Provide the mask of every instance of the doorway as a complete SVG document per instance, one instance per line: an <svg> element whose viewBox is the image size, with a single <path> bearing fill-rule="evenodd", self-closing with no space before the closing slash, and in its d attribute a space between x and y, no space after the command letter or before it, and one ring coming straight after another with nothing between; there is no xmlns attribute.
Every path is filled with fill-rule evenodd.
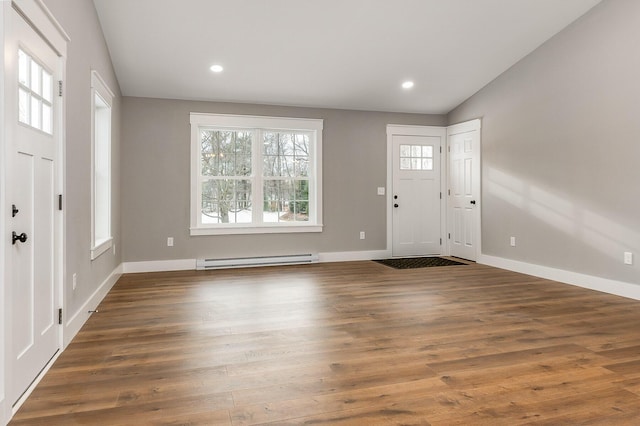
<svg viewBox="0 0 640 426"><path fill-rule="evenodd" d="M387 199L387 251L392 257L449 255L473 261L479 257L481 245L481 224L480 119L445 127L387 125L387 185L389 189Z"/></svg>
<svg viewBox="0 0 640 426"><path fill-rule="evenodd" d="M393 257L406 256L442 255L442 238L444 213L442 199L442 178L441 149L444 144L446 135L445 129L440 127L406 126L388 126L388 146L391 162L389 169L391 176L390 194L391 240L391 252Z"/></svg>
<svg viewBox="0 0 640 426"><path fill-rule="evenodd" d="M5 385L7 407L16 405L37 377L61 348L61 326L59 322L59 310L62 306L61 287L62 265L62 213L58 208L58 196L61 192L62 182L61 166L63 109L57 83L62 80L64 55L55 46L66 45L52 24L51 17L33 1L4 3L4 48L5 60L3 70L4 91L3 110L4 127L2 136L3 144L4 170L1 177L5 189L2 202L6 212L2 226L8 238L4 242L4 280L5 286L4 313L6 343L5 350ZM45 38L48 32L55 33L52 39Z"/></svg>

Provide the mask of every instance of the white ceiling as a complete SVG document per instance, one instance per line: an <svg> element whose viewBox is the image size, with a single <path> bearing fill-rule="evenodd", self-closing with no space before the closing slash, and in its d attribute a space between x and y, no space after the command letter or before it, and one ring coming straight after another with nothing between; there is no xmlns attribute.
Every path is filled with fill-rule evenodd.
<svg viewBox="0 0 640 426"><path fill-rule="evenodd" d="M427 113L447 113L599 2L600 0L120 0L94 0L123 95L130 96L321 107L366 110ZM409 78L416 83L412 90L403 90L399 85ZM223 73L214 74L208 68L216 62L224 66Z"/></svg>

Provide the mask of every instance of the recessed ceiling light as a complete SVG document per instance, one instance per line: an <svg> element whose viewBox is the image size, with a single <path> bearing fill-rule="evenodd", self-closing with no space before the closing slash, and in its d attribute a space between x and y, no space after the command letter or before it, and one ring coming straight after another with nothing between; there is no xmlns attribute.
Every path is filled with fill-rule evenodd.
<svg viewBox="0 0 640 426"><path fill-rule="evenodd" d="M211 71L215 73L219 73L223 71L223 67L220 65L219 65L215 64L217 65L212 65L210 68Z"/></svg>
<svg viewBox="0 0 640 426"><path fill-rule="evenodd" d="M406 81L402 83L402 88L407 89L409 89L413 87L414 86L414 82L412 81Z"/></svg>

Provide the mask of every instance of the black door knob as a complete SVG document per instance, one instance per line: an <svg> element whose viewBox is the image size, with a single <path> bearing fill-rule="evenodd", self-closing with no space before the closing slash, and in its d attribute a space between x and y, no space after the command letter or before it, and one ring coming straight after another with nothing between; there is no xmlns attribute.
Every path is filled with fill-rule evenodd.
<svg viewBox="0 0 640 426"><path fill-rule="evenodd" d="M476 201L475 200L471 200L470 203L470 204L475 205L476 203Z"/></svg>
<svg viewBox="0 0 640 426"><path fill-rule="evenodd" d="M21 233L19 236L15 231L13 232L12 233L12 244L15 245L17 241L19 241L23 243L27 241L27 237L26 233Z"/></svg>
<svg viewBox="0 0 640 426"><path fill-rule="evenodd" d="M398 204L394 204L394 208L398 208L400 206Z"/></svg>

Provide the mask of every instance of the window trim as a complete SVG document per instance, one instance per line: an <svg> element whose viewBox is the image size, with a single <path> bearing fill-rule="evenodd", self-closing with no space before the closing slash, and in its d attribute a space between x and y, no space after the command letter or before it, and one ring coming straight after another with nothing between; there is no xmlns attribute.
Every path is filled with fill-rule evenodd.
<svg viewBox="0 0 640 426"><path fill-rule="evenodd" d="M322 141L323 119L317 119L221 114L191 112L190 117L191 133L191 163L190 236L205 235L262 234L283 233L302 233L323 232L322 211ZM203 225L197 220L201 210L200 171L200 157L201 153L199 132L202 127L214 127L232 129L251 129L281 131L296 131L313 133L314 139L312 146L312 169L313 179L309 179L310 184L309 197L315 201L314 211L315 221L311 223L301 222L283 223L268 223L212 224ZM254 145L252 153L254 164L258 164L261 159L261 151L256 150ZM256 176L256 169L261 171L261 167L252 168L252 179L261 185L263 176ZM258 144L257 139L253 144Z"/></svg>
<svg viewBox="0 0 640 426"><path fill-rule="evenodd" d="M90 252L92 261L107 251L113 246L112 225L112 216L111 212L112 202L112 187L111 183L112 175L111 171L112 149L112 111L114 94L108 87L97 71L91 70L91 181L91 247ZM107 139L109 146L108 150L107 166L109 176L107 180L107 187L108 197L106 213L108 215L107 232L108 236L97 240L96 236L96 144L96 95L109 107L109 132Z"/></svg>

